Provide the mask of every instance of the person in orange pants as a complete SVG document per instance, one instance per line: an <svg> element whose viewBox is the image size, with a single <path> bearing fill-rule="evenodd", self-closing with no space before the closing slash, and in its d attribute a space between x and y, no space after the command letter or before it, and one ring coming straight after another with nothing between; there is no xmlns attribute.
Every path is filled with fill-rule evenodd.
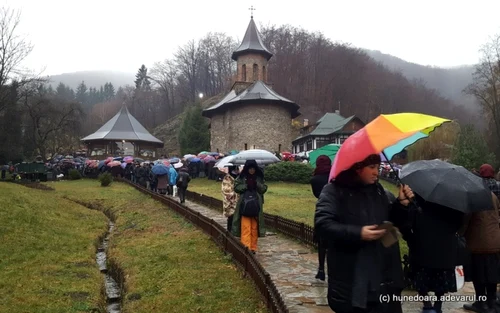
<svg viewBox="0 0 500 313"><path fill-rule="evenodd" d="M258 221L256 217L251 217L241 216L241 242L252 251L254 252L257 250L258 234Z"/></svg>
<svg viewBox="0 0 500 313"><path fill-rule="evenodd" d="M249 248L254 254L257 250L258 237L264 237L265 233L263 211L262 207L263 203L263 194L267 191L267 187L264 183L264 176L262 171L254 160L247 160L243 169L240 174L236 179L234 185L234 191L240 195L233 218L232 234L237 237L241 237L242 244Z"/></svg>

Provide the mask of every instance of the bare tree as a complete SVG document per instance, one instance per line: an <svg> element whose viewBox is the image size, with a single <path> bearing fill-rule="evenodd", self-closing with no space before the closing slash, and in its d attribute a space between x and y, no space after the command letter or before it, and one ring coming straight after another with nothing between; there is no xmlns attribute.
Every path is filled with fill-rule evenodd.
<svg viewBox="0 0 500 313"><path fill-rule="evenodd" d="M0 113L4 109L7 104L8 92L9 88L8 85L11 79L15 76L20 80L24 80L27 71L21 67L22 61L31 53L33 46L22 36L18 34L18 29L20 22L20 12L4 7L0 8Z"/></svg>
<svg viewBox="0 0 500 313"><path fill-rule="evenodd" d="M199 45L193 40L190 40L187 44L182 47L180 47L175 55L175 60L179 70L181 74L185 79L188 84L188 89L187 87L188 94L184 95L187 102L194 102L198 86L197 87L198 65L199 65L200 49Z"/></svg>
<svg viewBox="0 0 500 313"><path fill-rule="evenodd" d="M163 106L167 114L167 116L171 117L170 113L174 109L176 100L175 87L177 83L178 72L178 68L176 64L171 60L166 59L162 62L155 63L151 70L150 76L154 84L159 90L162 97Z"/></svg>
<svg viewBox="0 0 500 313"><path fill-rule="evenodd" d="M476 67L473 76L473 82L464 91L468 94L473 95L479 102L487 119L491 124L494 137L493 144L498 148L500 141L500 68L500 34L497 34L490 42L484 45L481 49L482 56L480 62ZM500 157L500 149L496 148L497 157Z"/></svg>
<svg viewBox="0 0 500 313"><path fill-rule="evenodd" d="M74 138L78 138L79 130L81 124L83 112L79 104L73 101L67 101L55 95L45 94L40 86L32 85L28 88L24 88L22 92L22 102L25 113L25 132L35 149L45 158L51 146L61 146L53 141L67 140L68 135ZM65 137L60 135L65 133Z"/></svg>

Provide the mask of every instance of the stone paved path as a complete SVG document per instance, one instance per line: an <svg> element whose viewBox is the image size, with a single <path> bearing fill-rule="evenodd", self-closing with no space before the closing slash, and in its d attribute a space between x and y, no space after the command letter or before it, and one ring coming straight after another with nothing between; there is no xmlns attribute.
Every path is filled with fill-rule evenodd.
<svg viewBox="0 0 500 313"><path fill-rule="evenodd" d="M257 258L264 268L270 275L284 299L291 313L313 313L332 312L328 306L326 298L327 292L327 284L314 278L317 268L317 254L308 247L282 235L268 232L264 238L259 238ZM216 221L225 228L227 220L221 213L186 199L187 206ZM467 312L462 309L463 302L448 302L443 305L443 313L450 313ZM421 303L405 302L402 309L406 313L421 313ZM474 291L471 284L467 284L464 288L454 295L473 295ZM414 295L416 292L405 292L406 295Z"/></svg>

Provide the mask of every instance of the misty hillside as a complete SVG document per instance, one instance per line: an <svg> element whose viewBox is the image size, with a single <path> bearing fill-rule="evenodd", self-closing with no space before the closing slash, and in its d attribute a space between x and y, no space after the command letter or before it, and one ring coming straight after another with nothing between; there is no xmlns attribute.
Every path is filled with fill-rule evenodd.
<svg viewBox="0 0 500 313"><path fill-rule="evenodd" d="M442 95L452 100L456 103L470 108L475 106L474 98L463 94L462 91L466 86L472 82L472 74L474 70L474 65L465 65L453 68L441 68L421 65L409 62L394 56L377 51L371 50L364 50L367 54L377 61L383 64L392 70L399 71L409 79L423 79L426 83L427 87L438 90Z"/></svg>
<svg viewBox="0 0 500 313"><path fill-rule="evenodd" d="M54 88L61 82L66 85L76 90L76 88L83 80L88 87L94 87L98 88L108 82L111 82L116 89L120 86L130 85L134 85L135 75L134 73L119 72L111 71L78 71L80 72L66 73L55 75L49 76L51 84Z"/></svg>

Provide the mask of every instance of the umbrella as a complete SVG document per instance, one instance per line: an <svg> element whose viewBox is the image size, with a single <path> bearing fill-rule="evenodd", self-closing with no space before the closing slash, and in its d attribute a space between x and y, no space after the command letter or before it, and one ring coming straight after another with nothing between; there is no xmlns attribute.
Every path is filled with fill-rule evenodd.
<svg viewBox="0 0 500 313"><path fill-rule="evenodd" d="M123 159L123 157L115 157L114 156L113 161L122 161Z"/></svg>
<svg viewBox="0 0 500 313"><path fill-rule="evenodd" d="M219 156L219 152L211 152L207 155L211 156L215 156L213 157L218 156Z"/></svg>
<svg viewBox="0 0 500 313"><path fill-rule="evenodd" d="M172 157L174 158L170 158L168 161L171 163L176 163L180 162L180 159L176 157Z"/></svg>
<svg viewBox="0 0 500 313"><path fill-rule="evenodd" d="M416 113L399 113L397 114L381 115L366 125L361 129L346 139L337 153L330 174L329 180L336 177L339 173L350 168L354 164L362 161L371 154L377 154L384 153L388 161L391 160L393 156L420 139L428 137L433 130L445 122L449 122L450 120L428 115Z"/></svg>
<svg viewBox="0 0 500 313"><path fill-rule="evenodd" d="M113 157L109 157L105 159L104 162L106 164L107 164L113 161Z"/></svg>
<svg viewBox="0 0 500 313"><path fill-rule="evenodd" d="M231 163L235 165L242 165L248 160L255 160L258 164L262 165L276 163L281 161L271 152L265 150L255 149L246 150L241 152L236 155L234 155Z"/></svg>
<svg viewBox="0 0 500 313"><path fill-rule="evenodd" d="M168 174L169 172L169 167L162 164L156 164L158 165L154 165L151 170L155 175L159 175L159 176Z"/></svg>
<svg viewBox="0 0 500 313"><path fill-rule="evenodd" d="M145 161L144 159L140 158L134 158L134 161L141 163Z"/></svg>
<svg viewBox="0 0 500 313"><path fill-rule="evenodd" d="M185 159L195 158L197 156L192 154L191 154L187 154L182 157Z"/></svg>
<svg viewBox="0 0 500 313"><path fill-rule="evenodd" d="M311 165L311 166L315 167L317 158L321 155L325 155L329 157L332 161L332 163L337 153L340 148L340 145L334 144L328 144L309 153L309 161Z"/></svg>
<svg viewBox="0 0 500 313"><path fill-rule="evenodd" d="M197 157L201 159L203 159L207 157L209 155L207 154L199 154Z"/></svg>
<svg viewBox="0 0 500 313"><path fill-rule="evenodd" d="M182 168L183 166L183 164L179 162L177 164L176 162L173 166L175 167L173 168L179 169L177 168Z"/></svg>
<svg viewBox="0 0 500 313"><path fill-rule="evenodd" d="M491 192L484 182L482 178L462 167L439 160L424 160L422 161L416 161L403 166L399 176L402 182L409 185L412 189L415 192L426 201L434 203L466 213L476 212L493 208L492 197Z"/></svg>
<svg viewBox="0 0 500 313"><path fill-rule="evenodd" d="M104 166L106 165L105 162L105 160L101 160L103 161L99 161L97 168L100 169Z"/></svg>
<svg viewBox="0 0 500 313"><path fill-rule="evenodd" d="M162 164L166 166L169 166L170 164L171 163L167 160L162 160Z"/></svg>
<svg viewBox="0 0 500 313"><path fill-rule="evenodd" d="M197 163L201 161L201 159L199 158L194 158L190 159L190 162L195 163Z"/></svg>
<svg viewBox="0 0 500 313"><path fill-rule="evenodd" d="M107 165L110 167L121 166L122 163L119 161L111 161L113 162L109 162Z"/></svg>
<svg viewBox="0 0 500 313"><path fill-rule="evenodd" d="M231 155L235 155L239 153L239 151L238 150L234 150L234 149L230 151L229 154Z"/></svg>
<svg viewBox="0 0 500 313"><path fill-rule="evenodd" d="M215 161L215 158L212 156L208 156L204 158L203 161L203 162L207 163L213 161Z"/></svg>
<svg viewBox="0 0 500 313"><path fill-rule="evenodd" d="M227 156L217 161L214 166L220 169L222 169L226 167L233 166L232 162L234 158L234 156Z"/></svg>
<svg viewBox="0 0 500 313"><path fill-rule="evenodd" d="M131 156L127 156L123 158L123 161L127 163L132 163L134 160L135 159Z"/></svg>
<svg viewBox="0 0 500 313"><path fill-rule="evenodd" d="M210 153L207 151L202 151L197 155L204 154L208 155Z"/></svg>
<svg viewBox="0 0 500 313"><path fill-rule="evenodd" d="M121 162L121 166L124 170L126 168L127 164L128 163L124 162L122 164Z"/></svg>

